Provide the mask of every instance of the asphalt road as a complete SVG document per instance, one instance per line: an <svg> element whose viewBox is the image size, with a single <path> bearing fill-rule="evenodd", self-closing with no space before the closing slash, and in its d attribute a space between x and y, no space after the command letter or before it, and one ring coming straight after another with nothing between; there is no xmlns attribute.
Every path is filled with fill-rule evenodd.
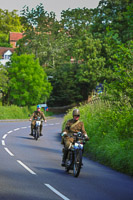
<svg viewBox="0 0 133 200"><path fill-rule="evenodd" d="M73 177L72 173L67 174L62 166L61 168L62 150L62 146L60 143L60 135L63 118L58 116L59 117L47 120L43 127L43 135L37 142L29 135L30 131L30 121L0 121L0 137L1 141L0 146L0 200L74 200L129 200L133 199L133 179L130 177L112 170L109 168L85 158L83 160L84 165L78 178Z"/></svg>

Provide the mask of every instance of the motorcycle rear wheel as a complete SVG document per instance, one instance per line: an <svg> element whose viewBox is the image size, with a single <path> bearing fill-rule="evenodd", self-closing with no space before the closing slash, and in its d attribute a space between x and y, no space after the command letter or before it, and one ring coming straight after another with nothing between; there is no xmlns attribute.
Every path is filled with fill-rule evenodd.
<svg viewBox="0 0 133 200"><path fill-rule="evenodd" d="M76 151L75 149L74 160L74 164L73 171L74 177L78 177L79 175L82 163L82 150L77 149Z"/></svg>

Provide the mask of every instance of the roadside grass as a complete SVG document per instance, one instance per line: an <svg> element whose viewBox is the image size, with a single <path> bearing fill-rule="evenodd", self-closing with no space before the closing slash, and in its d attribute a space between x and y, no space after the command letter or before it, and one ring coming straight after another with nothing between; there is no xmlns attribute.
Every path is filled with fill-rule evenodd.
<svg viewBox="0 0 133 200"><path fill-rule="evenodd" d="M109 102L104 102L100 101L94 104L87 104L83 106L78 107L80 110L80 116L81 114L80 120L84 122L85 128L89 137L90 137L90 141L86 143L85 148L85 155L89 156L90 158L114 169L118 171L133 176L133 137L132 116L133 112L131 107L126 105L125 107L119 107L114 106ZM67 114L64 118L64 123L63 121L62 129L63 129L67 120L72 118L72 110L69 110Z"/></svg>
<svg viewBox="0 0 133 200"><path fill-rule="evenodd" d="M0 120L11 119L29 119L30 115L36 110L36 106L26 107L20 107L13 105L9 106L0 106ZM44 112L44 113L46 117L48 116L52 116L53 114L52 112L46 111L48 112ZM42 111L44 110L42 109L41 109Z"/></svg>

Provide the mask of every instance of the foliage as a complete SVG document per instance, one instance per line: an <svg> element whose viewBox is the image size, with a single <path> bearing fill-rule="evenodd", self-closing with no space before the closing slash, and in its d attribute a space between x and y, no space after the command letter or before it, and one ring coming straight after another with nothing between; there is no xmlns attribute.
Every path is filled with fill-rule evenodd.
<svg viewBox="0 0 133 200"><path fill-rule="evenodd" d="M71 9L63 10L61 13L61 22L67 34L69 33L69 34L73 39L78 38L82 35L82 31L87 30L91 29L90 28L90 24L92 23L93 15L93 11L94 10L90 9L84 7L82 10L81 8Z"/></svg>
<svg viewBox="0 0 133 200"><path fill-rule="evenodd" d="M106 38L108 41L105 46L106 50L106 54L108 58L108 68L105 69L106 77L104 80L106 81L106 84L104 84L106 88L106 99L107 97L109 98L116 101L120 101L122 106L123 105L125 104L129 101L132 106L133 95L132 97L132 86L133 82L132 78L133 74L132 63L132 48L133 46L131 41L128 45L128 46L120 42L115 38L109 36Z"/></svg>
<svg viewBox="0 0 133 200"><path fill-rule="evenodd" d="M85 99L85 101L88 97L88 94L91 94L92 90L96 87L97 83L102 81L102 73L104 68L105 62L105 58L101 55L102 53L102 44L100 40L98 39L93 38L93 36L85 31L83 33L82 31L82 36L75 42L74 51L74 56L79 63L81 60L81 64L78 71L76 75L78 83L81 85L82 85L82 91L83 99Z"/></svg>
<svg viewBox="0 0 133 200"><path fill-rule="evenodd" d="M85 145L85 154L89 156L93 159L98 161L105 165L109 166L118 171L123 172L130 175L133 175L133 162L132 155L133 151L132 144L133 140L132 131L133 133L132 124L132 117L133 113L130 104L124 107L121 107L121 110L120 110L115 106L111 103L107 101L105 102L99 101L93 104L88 104L84 106L79 107L81 115L80 120L84 122L85 128L91 140ZM68 114L64 118L62 129L64 129L65 124L68 119L72 118L72 110L69 110Z"/></svg>
<svg viewBox="0 0 133 200"><path fill-rule="evenodd" d="M0 9L0 43L7 43L5 44L9 43L9 32L22 32L23 30L23 28L20 21L20 17L15 13L18 11L14 10L11 12L7 11L9 10L4 10Z"/></svg>
<svg viewBox="0 0 133 200"><path fill-rule="evenodd" d="M131 26L132 20L127 20L131 15L132 5L129 0L123 1L116 0L112 2L109 0L103 0L99 2L99 6L95 9L89 9L85 8L62 11L60 24L56 21L54 13L49 13L45 11L42 4L38 6L30 11L28 7L22 11L23 21L24 26L27 27L24 38L19 43L19 48L18 53L20 54L26 52L29 54L34 53L36 58L39 58L41 65L45 66L48 76L52 76L51 82L53 87L53 91L48 101L50 105L63 105L73 103L84 100L87 100L88 96L99 82L104 83L111 84L105 87L114 94L118 94L111 99L120 100L120 95L124 96L126 94L121 94L124 84L119 84L119 89L117 86L122 80L118 80L117 74L120 68L119 78L121 77L120 73L122 73L131 67L131 52L130 47L120 41L127 41L127 37L131 31L124 32L124 30ZM128 95L129 95L131 86L131 80L123 77L125 80L125 90L128 90ZM72 56L74 59L74 64L70 67L69 61ZM123 19L124 25L119 24ZM124 65L128 60L128 66ZM126 86L129 81L130 83L127 88ZM119 90L121 87L121 91L117 92L117 88ZM71 73L70 70L74 70Z"/></svg>
<svg viewBox="0 0 133 200"><path fill-rule="evenodd" d="M55 19L55 15L53 12L49 13L48 12L44 10L44 8L42 4L40 4L40 5L30 11L28 7L24 8L22 12L22 16L23 20L22 21L23 25L27 28L24 34L25 37L21 40L19 41L19 45L18 54L25 53L23 52L31 53L35 54L36 58L39 58L40 64L44 66L55 66L57 63L62 62L62 58L64 61L64 57L67 57L66 54L70 45L70 38L67 37L64 33L61 28L61 26L57 20ZM27 44L25 47L25 43Z"/></svg>
<svg viewBox="0 0 133 200"><path fill-rule="evenodd" d="M50 79L53 89L50 97L48 101L48 105L53 106L63 106L71 104L75 102L83 100L83 98L81 94L80 96L81 88L76 77L76 74L79 67L79 65L75 64L67 63L65 64L56 66L55 68L50 68L46 69L46 73L48 74L48 77L52 77Z"/></svg>
<svg viewBox="0 0 133 200"><path fill-rule="evenodd" d="M28 107L28 106L23 107L19 107L15 105L10 105L12 106L0 106L0 120L15 119L29 119L29 115L30 115L36 110L36 106L32 106ZM53 114L53 113L48 111L48 112L45 113L45 116L52 116Z"/></svg>
<svg viewBox="0 0 133 200"><path fill-rule="evenodd" d="M6 89L7 91L8 84L7 83L8 79L8 75L7 71L5 67L2 66L4 65L0 65L0 91L3 93L5 93Z"/></svg>
<svg viewBox="0 0 133 200"><path fill-rule="evenodd" d="M29 55L23 54L25 55L18 56L15 54L12 55L10 67L8 69L9 77L9 81L8 85L9 87L7 95L8 99L8 102L19 106L32 105L45 102L45 98L48 97L51 91L51 86L47 79L47 75L46 74L40 65L38 60L34 58L34 55Z"/></svg>
<svg viewBox="0 0 133 200"><path fill-rule="evenodd" d="M0 47L7 47L12 48L12 45L7 43L0 43Z"/></svg>
<svg viewBox="0 0 133 200"><path fill-rule="evenodd" d="M132 19L132 15L131 13L132 9L132 5L133 5L131 0L112 0L114 1L108 0L101 0L99 3L98 7L95 10L95 14L93 20L94 20L92 25L91 30L97 38L97 36L100 36L102 38L103 38L105 33L106 33L107 28L109 28L119 35L120 40L123 42L125 42L132 39L131 29L133 20Z"/></svg>

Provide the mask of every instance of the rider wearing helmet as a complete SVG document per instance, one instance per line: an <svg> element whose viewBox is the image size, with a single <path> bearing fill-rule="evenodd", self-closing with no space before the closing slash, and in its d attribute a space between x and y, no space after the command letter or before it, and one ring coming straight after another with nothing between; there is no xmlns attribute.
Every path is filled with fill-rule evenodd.
<svg viewBox="0 0 133 200"><path fill-rule="evenodd" d="M40 136L42 136L42 121L43 119L45 123L46 122L46 118L44 114L41 110L41 106L39 105L37 105L37 111L34 111L30 119L31 123L31 134L29 135L33 136L33 130L36 122L35 118L40 117L41 119L40 132Z"/></svg>
<svg viewBox="0 0 133 200"><path fill-rule="evenodd" d="M73 119L68 120L62 134L62 139L61 144L65 145L64 146L63 151L62 166L65 166L65 159L66 161L68 151L72 144L74 140L73 137L73 133L82 132L84 135L87 141L88 139L89 141L89 138L85 130L83 122L79 121L80 113L79 109L74 109L73 112Z"/></svg>

